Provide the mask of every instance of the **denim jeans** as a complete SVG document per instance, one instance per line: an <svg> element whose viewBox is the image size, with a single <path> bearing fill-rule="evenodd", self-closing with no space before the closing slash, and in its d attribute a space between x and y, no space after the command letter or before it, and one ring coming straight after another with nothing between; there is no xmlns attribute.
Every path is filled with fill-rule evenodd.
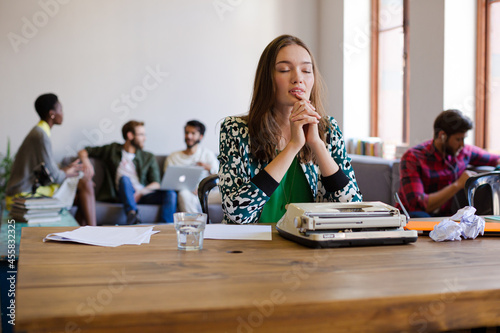
<svg viewBox="0 0 500 333"><path fill-rule="evenodd" d="M130 177L122 176L119 181L119 186L118 190L120 199L124 205L125 214L132 210L137 212L137 204L161 204L161 222L173 222L173 215L176 211L177 201L177 194L175 191L167 190L157 190L141 197L138 203L135 202L134 195L135 191L129 178Z"/></svg>
<svg viewBox="0 0 500 333"><path fill-rule="evenodd" d="M420 218L430 217L434 216L424 211L415 211L413 212L409 212L410 217L413 218Z"/></svg>

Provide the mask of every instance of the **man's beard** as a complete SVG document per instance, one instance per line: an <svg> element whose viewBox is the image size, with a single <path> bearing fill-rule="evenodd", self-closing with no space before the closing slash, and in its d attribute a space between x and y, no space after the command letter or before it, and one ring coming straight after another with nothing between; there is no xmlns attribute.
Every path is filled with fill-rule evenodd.
<svg viewBox="0 0 500 333"><path fill-rule="evenodd" d="M200 140L197 140L192 144L191 145L186 142L187 148L190 149L195 146L201 142Z"/></svg>
<svg viewBox="0 0 500 333"><path fill-rule="evenodd" d="M141 149L143 148L143 144L142 146L135 138L131 141L132 146L133 146L137 149Z"/></svg>
<svg viewBox="0 0 500 333"><path fill-rule="evenodd" d="M461 151L463 149L461 148L460 148L455 151L446 143L445 146L445 151L446 155L450 155L454 157L457 157Z"/></svg>

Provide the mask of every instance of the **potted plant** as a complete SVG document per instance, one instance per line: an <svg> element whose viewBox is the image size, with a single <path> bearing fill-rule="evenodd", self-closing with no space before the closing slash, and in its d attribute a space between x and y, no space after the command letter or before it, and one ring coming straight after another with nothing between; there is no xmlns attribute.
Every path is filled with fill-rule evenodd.
<svg viewBox="0 0 500 333"><path fill-rule="evenodd" d="M5 205L5 200L7 187L7 183L10 177L11 172L13 163L13 158L10 151L10 139L8 139L7 147L7 151L5 156L0 155L0 213L0 218L3 217L3 212Z"/></svg>

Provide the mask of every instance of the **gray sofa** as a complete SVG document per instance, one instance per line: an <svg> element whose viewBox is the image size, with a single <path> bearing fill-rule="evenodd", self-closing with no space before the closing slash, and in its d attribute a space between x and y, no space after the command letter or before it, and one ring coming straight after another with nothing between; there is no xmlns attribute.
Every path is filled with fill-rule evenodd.
<svg viewBox="0 0 500 333"><path fill-rule="evenodd" d="M399 175L400 160L387 160L379 157L359 155L349 155L352 160L352 166L355 172L359 188L363 196L363 201L381 201L391 205L395 205L395 200L394 195L398 190L400 182ZM127 221L121 204L117 203L96 202L97 222L98 225L109 224L123 224ZM210 194L208 201L208 209L211 223L221 223L223 216L221 205L220 196L215 187ZM142 221L148 223L159 221L160 205L139 205L139 215ZM96 184L96 193L101 185L104 175L103 163L98 160L91 159L95 169L95 173L94 180ZM459 193L458 198L458 205L457 209L467 204L464 193ZM161 170L163 166L166 156L156 156ZM475 168L476 171L483 172L492 169L491 167Z"/></svg>
<svg viewBox="0 0 500 333"><path fill-rule="evenodd" d="M394 205L394 194L397 190L399 186L399 160L387 160L378 157L357 155L350 155L360 191L362 192L364 201L381 201L389 204ZM126 223L126 216L123 211L123 205L120 203L114 203L97 201L96 205L97 225L113 225ZM153 223L159 221L160 215L160 205L145 205L143 204L138 206L139 212L139 216L144 223ZM208 207L210 218L212 223L221 223L223 215L220 202L220 194L216 193L212 193L209 197ZM90 158L91 161L94 166L95 174L93 179L96 185L95 190L97 194L102 185L104 176L104 164L98 159ZM166 155L156 156L162 175L163 173L163 166Z"/></svg>
<svg viewBox="0 0 500 333"><path fill-rule="evenodd" d="M388 204L395 205L394 195L397 191L399 187L399 160L387 160L379 157L356 155L350 155L357 180L358 185L363 196L363 201L381 201ZM211 223L217 223L221 222L223 216L220 202L209 200L208 209Z"/></svg>
<svg viewBox="0 0 500 333"><path fill-rule="evenodd" d="M381 201L389 204L394 205L394 194L397 190L399 186L399 160L387 160L378 157L357 155L350 155L360 191L362 192L364 201ZM126 216L123 211L123 205L120 203L113 203L97 201L96 205L97 225L105 225L126 224ZM208 204L209 215L212 223L221 223L223 215L220 200L220 195L215 188L209 197ZM139 216L144 223L152 223L160 220L160 205L138 205ZM98 159L90 158L95 170L94 181L96 185L95 190L97 194L103 182L104 174L104 164ZM166 155L156 156L162 175L163 173L163 166Z"/></svg>
<svg viewBox="0 0 500 333"><path fill-rule="evenodd" d="M358 186L363 196L363 201L381 201L388 204L393 205L395 204L395 193L398 191L400 182L399 177L399 160L387 160L379 157L359 155L349 155L352 160L352 166L354 170Z"/></svg>

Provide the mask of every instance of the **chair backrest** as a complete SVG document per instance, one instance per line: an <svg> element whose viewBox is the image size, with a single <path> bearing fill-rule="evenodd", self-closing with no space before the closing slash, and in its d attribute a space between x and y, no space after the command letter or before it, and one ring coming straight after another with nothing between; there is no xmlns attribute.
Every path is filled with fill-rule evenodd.
<svg viewBox="0 0 500 333"><path fill-rule="evenodd" d="M218 182L219 179L218 174L213 174L206 177L199 183L198 188L198 195L202 209L203 213L207 214L207 223L211 223L208 206L208 195L213 188L217 186Z"/></svg>
<svg viewBox="0 0 500 333"><path fill-rule="evenodd" d="M470 177L465 184L465 190L467 194L469 205L475 207L478 215L500 215L500 171L492 172L480 174Z"/></svg>

